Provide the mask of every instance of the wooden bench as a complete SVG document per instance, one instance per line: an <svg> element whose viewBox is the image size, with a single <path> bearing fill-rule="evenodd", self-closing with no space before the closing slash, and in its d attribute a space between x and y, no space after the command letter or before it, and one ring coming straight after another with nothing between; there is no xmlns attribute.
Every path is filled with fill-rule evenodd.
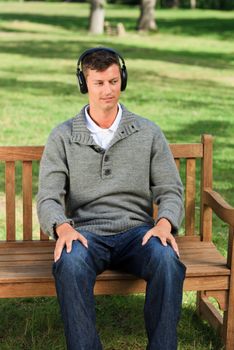
<svg viewBox="0 0 234 350"><path fill-rule="evenodd" d="M208 135L203 135L201 143L191 144L170 144L178 168L185 179L185 219L184 230L177 238L181 255L181 259L187 267L186 279L184 285L184 290L197 291L197 312L209 321L211 325L221 332L227 350L234 350L234 228L234 209L223 200L220 195L212 190L212 137ZM53 257L54 242L50 240L41 232L32 232L33 222L31 217L36 217L35 210L35 196L39 161L43 151L43 147L0 147L0 161L5 163L5 199L1 198L0 203L6 202L6 222L4 232L0 234L0 298L23 297L52 296L56 295L51 269ZM145 282L130 275L115 271L106 271L97 278L95 289L95 294L121 294L145 292ZM229 226L229 233L226 259L218 251L212 241L212 211ZM224 316L209 302L208 297L214 297L218 302ZM22 212L22 224L18 222L18 211ZM22 174L18 175L20 164L22 162ZM22 189L19 189L19 181L22 177ZM197 183L200 182L200 190L196 191ZM22 206L17 202L22 198ZM196 174L200 174L198 180ZM195 220L198 216L201 219ZM197 207L201 208L197 212Z"/></svg>

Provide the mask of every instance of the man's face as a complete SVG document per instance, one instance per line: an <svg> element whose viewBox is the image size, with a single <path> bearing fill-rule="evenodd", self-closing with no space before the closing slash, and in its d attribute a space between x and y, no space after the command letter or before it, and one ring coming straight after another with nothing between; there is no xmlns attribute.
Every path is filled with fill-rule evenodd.
<svg viewBox="0 0 234 350"><path fill-rule="evenodd" d="M119 65L113 64L104 71L98 71L89 69L87 73L86 81L88 89L90 107L96 110L105 111L111 110L116 108L120 96L121 86L121 79Z"/></svg>

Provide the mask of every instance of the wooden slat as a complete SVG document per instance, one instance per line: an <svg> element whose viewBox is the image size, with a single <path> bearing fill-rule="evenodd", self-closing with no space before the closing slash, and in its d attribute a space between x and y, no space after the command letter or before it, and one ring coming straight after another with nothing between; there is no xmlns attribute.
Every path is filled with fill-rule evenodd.
<svg viewBox="0 0 234 350"><path fill-rule="evenodd" d="M22 176L23 201L23 236L24 240L32 240L32 162L30 161L23 161Z"/></svg>
<svg viewBox="0 0 234 350"><path fill-rule="evenodd" d="M14 284L10 283L6 283L1 285L0 292L0 298L7 298L28 297L37 297L56 296L55 285L54 281L52 277L50 277L50 281L45 281L41 280L30 282Z"/></svg>
<svg viewBox="0 0 234 350"><path fill-rule="evenodd" d="M156 220L158 213L158 207L154 202L153 207L153 219Z"/></svg>
<svg viewBox="0 0 234 350"><path fill-rule="evenodd" d="M49 278L45 279L39 278L38 280L23 282L15 283L17 284L7 283L1 284L0 293L0 298L30 297L56 296L54 279L51 274ZM112 295L116 294L120 295L124 295L132 293L144 293L146 284L145 281L139 279L134 281L123 280L111 281L101 280L97 280L94 290L95 295ZM184 291L203 290L202 288L206 287L209 289L215 289L215 281L207 278L186 278L184 285ZM222 289L228 289L228 277L222 277L222 279L219 278L219 283L222 287ZM231 350L234 348L229 348Z"/></svg>
<svg viewBox="0 0 234 350"><path fill-rule="evenodd" d="M232 207L222 198L220 194L216 192L209 189L205 190L204 191L204 204L210 207L222 221L223 221L234 227L234 207Z"/></svg>
<svg viewBox="0 0 234 350"><path fill-rule="evenodd" d="M210 241L212 238L212 211L209 207L204 204L204 190L207 188L212 189L213 173L212 167L213 147L213 137L210 135L203 135L202 138L204 153L202 161L201 176L201 206L200 204L201 209L200 226L200 234L203 240Z"/></svg>
<svg viewBox="0 0 234 350"><path fill-rule="evenodd" d="M180 170L180 159L176 158L175 161L178 171Z"/></svg>
<svg viewBox="0 0 234 350"><path fill-rule="evenodd" d="M187 276L191 277L195 277L215 276L230 275L230 270L226 265L226 260L218 251L212 242L190 241L184 240L178 242L181 257L181 261L187 266ZM21 269L21 264L30 269L31 265L31 274L34 275L35 261L40 262L35 265L39 266L43 262L48 262L48 269L50 270L49 264L53 261L53 253L55 242L42 242L39 241L35 242L23 242L1 243L0 256L0 281L1 279L1 274L8 269L9 274L11 270L14 279L14 273L19 269ZM119 274L110 270L109 272L105 273L103 278L112 279L119 279ZM128 274L124 274L121 279L125 278L129 279ZM12 270L12 266L15 266L15 270ZM219 289L217 283L215 288Z"/></svg>
<svg viewBox="0 0 234 350"><path fill-rule="evenodd" d="M197 144L193 143L195 144L190 143L192 144L171 144L169 145L171 150L174 157L175 158L202 158L203 156L203 147L202 143Z"/></svg>
<svg viewBox="0 0 234 350"><path fill-rule="evenodd" d="M29 241L30 242L19 240L15 242L12 242L0 241L0 254L7 249L12 249L17 251L24 248L26 249L30 248L31 249L36 249L38 248L42 250L46 248L43 247L54 247L55 245L55 241L49 241L43 242L39 240Z"/></svg>
<svg viewBox="0 0 234 350"><path fill-rule="evenodd" d="M196 160L194 159L187 159L186 164L186 181L185 202L185 213L186 211L185 220L185 233L190 236L195 234L195 204L196 182L195 176L196 166Z"/></svg>
<svg viewBox="0 0 234 350"><path fill-rule="evenodd" d="M56 296L55 285L54 280L51 274L48 278L38 278L36 281L36 277L33 281L20 282L15 284L9 283L1 283L0 294L0 298L31 297ZM144 293L145 291L146 284L144 280L136 279L138 280L118 280L114 281L110 280L104 280L98 279L95 285L94 291L95 295L108 295L108 294L112 295L116 294L120 295L124 295L132 293ZM184 290L187 291L198 290L202 290L207 287L209 290L215 289L215 281L208 278L186 278L184 285ZM228 288L228 278L229 277L225 276L218 279L219 283L223 290Z"/></svg>
<svg viewBox="0 0 234 350"><path fill-rule="evenodd" d="M15 162L11 161L10 162L6 162L5 174L6 198L6 237L7 241L10 241L15 240L15 221L16 223L15 216Z"/></svg>
<svg viewBox="0 0 234 350"><path fill-rule="evenodd" d="M219 291L206 291L202 294L208 298L210 297L215 298L218 303L220 310L226 311L228 308L228 291L222 292L222 293Z"/></svg>
<svg viewBox="0 0 234 350"><path fill-rule="evenodd" d="M17 161L17 160L21 161L25 161L40 160L42 153L44 149L44 146L18 146L20 147L14 146L1 146L0 149L0 161Z"/></svg>
<svg viewBox="0 0 234 350"><path fill-rule="evenodd" d="M0 160L5 161L14 161L18 160L25 161L36 160L40 160L42 153L44 149L44 146L0 146ZM201 143L193 144L171 144L169 145L175 159L176 158L199 158L203 157L203 146Z"/></svg>
<svg viewBox="0 0 234 350"><path fill-rule="evenodd" d="M53 260L48 260L43 262L37 261L29 265L26 261L25 264L17 264L13 265L1 264L0 286L5 283L15 283L32 282L36 282L48 280L52 277L52 264ZM210 290L228 290L229 284L229 275L221 274L210 274L206 276L197 274L198 275L187 273L186 279L189 280L191 290L202 290L206 289ZM132 275L126 273L114 271L106 271L97 277L97 280L105 281L110 283L116 281L130 281L140 279ZM199 280L205 281L198 288L197 284ZM194 281L194 286L192 285L191 281ZM206 285L206 279L208 280Z"/></svg>
<svg viewBox="0 0 234 350"><path fill-rule="evenodd" d="M48 241L49 240L49 236L43 233L43 232L40 228L40 240L43 241Z"/></svg>
<svg viewBox="0 0 234 350"><path fill-rule="evenodd" d="M10 255L11 254L6 255L2 255L0 258L0 262L13 262L18 263L23 262L25 265L24 267L26 268L26 262L28 262L33 267L34 264L32 263L39 261L45 261L53 260L53 256L51 252L50 253L36 254L24 254L26 253L21 254L20 251L18 254L14 254ZM16 268L17 270L17 266L16 264ZM1 274L3 271L2 269Z"/></svg>
<svg viewBox="0 0 234 350"><path fill-rule="evenodd" d="M221 315L218 311L211 303L208 298L207 298L204 296L202 296L200 302L200 312L201 316L207 320L212 327L221 335L221 332L223 324L223 319Z"/></svg>
<svg viewBox="0 0 234 350"><path fill-rule="evenodd" d="M232 273L230 277L229 293L228 304L228 310L224 312L224 337L226 344L226 350L230 350L234 348L234 316L233 318L234 312L234 272L233 274L234 268L234 227L230 226L229 231L229 238L228 259L228 267L231 269Z"/></svg>

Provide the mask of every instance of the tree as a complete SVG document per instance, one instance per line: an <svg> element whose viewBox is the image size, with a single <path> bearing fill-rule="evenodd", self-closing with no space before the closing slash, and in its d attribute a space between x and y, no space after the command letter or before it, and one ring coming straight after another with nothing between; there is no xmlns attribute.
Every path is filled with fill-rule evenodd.
<svg viewBox="0 0 234 350"><path fill-rule="evenodd" d="M165 3L166 7L172 8L176 8L180 6L179 5L180 1L178 0L166 0Z"/></svg>
<svg viewBox="0 0 234 350"><path fill-rule="evenodd" d="M196 7L196 0L190 0L190 5L192 9L195 9Z"/></svg>
<svg viewBox="0 0 234 350"><path fill-rule="evenodd" d="M140 9L140 16L138 20L137 30L143 30L141 31L156 30L157 28L157 26L154 14L154 10L156 5L156 1L158 0L141 0Z"/></svg>
<svg viewBox="0 0 234 350"><path fill-rule="evenodd" d="M90 3L90 10L89 25L89 29L90 33L95 34L103 34L104 30L104 22L105 14L104 12L105 0L91 0Z"/></svg>

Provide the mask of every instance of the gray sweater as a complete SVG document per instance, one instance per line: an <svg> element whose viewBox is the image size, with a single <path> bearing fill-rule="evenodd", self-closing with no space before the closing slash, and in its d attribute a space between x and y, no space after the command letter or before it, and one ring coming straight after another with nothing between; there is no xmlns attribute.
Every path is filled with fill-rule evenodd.
<svg viewBox="0 0 234 350"><path fill-rule="evenodd" d="M173 228L172 233L177 231L183 217L182 184L173 158L164 136L159 127L152 122L130 112L122 104L123 114L119 126L107 150L103 150L95 143L85 123L84 107L76 117L65 122L54 129L49 136L40 165L39 188L37 199L38 216L42 230L55 239L55 227L61 223L68 222L79 230L81 228L102 235L111 235L123 232L133 227L144 224L154 225L152 214L154 201L159 207L157 221L163 217L168 219L171 223Z"/></svg>

